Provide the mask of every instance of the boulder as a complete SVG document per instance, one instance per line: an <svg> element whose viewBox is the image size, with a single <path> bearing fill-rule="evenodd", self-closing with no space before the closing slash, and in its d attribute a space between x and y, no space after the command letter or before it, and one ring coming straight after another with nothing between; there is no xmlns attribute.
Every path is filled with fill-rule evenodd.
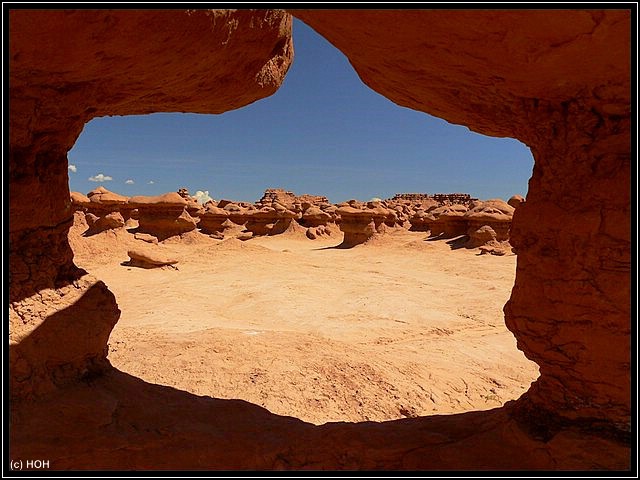
<svg viewBox="0 0 640 480"><path fill-rule="evenodd" d="M158 244L158 240L155 236L148 234L139 232L134 234L134 238L148 243L154 244Z"/></svg>
<svg viewBox="0 0 640 480"><path fill-rule="evenodd" d="M470 239L465 243L465 248L475 248L492 243L496 243L496 233L489 225L484 225L476 230L470 229L468 234Z"/></svg>
<svg viewBox="0 0 640 480"><path fill-rule="evenodd" d="M156 268L164 266L177 264L179 260L167 257L160 252L154 249L149 249L137 248L128 251L128 255L130 259L127 263L128 266L134 266L144 268Z"/></svg>

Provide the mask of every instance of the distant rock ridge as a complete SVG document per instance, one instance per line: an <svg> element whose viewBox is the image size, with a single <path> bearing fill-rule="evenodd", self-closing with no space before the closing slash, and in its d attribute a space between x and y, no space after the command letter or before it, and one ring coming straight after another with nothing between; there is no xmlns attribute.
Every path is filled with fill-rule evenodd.
<svg viewBox="0 0 640 480"><path fill-rule="evenodd" d="M218 239L232 237L247 240L258 236L288 234L302 231L309 240L335 235L340 231L344 234L341 248L348 248L368 242L373 236L377 238L397 228L426 233L431 237L448 238L466 236L466 248L475 248L490 245L507 248L514 206L500 199L482 201L463 193L440 194L402 193L386 200L374 198L367 202L354 199L332 205L326 196L308 194L298 195L291 191L274 188L266 189L262 197L255 203L222 199L218 201L209 200L203 207L184 188L158 196L142 196L126 197L99 187L86 196L78 192L71 192L70 198L73 210L83 213L89 226L88 235L122 227L124 222L136 220L138 224L136 232L150 234L162 241L195 230ZM524 201L520 194L509 198L510 203L517 205Z"/></svg>
<svg viewBox="0 0 640 480"><path fill-rule="evenodd" d="M386 201L396 201L403 200L416 201L433 200L441 204L448 203L455 203L467 205L474 201L478 200L477 198L471 197L471 195L463 193L452 193L448 194L440 193L433 194L421 193L398 193Z"/></svg>

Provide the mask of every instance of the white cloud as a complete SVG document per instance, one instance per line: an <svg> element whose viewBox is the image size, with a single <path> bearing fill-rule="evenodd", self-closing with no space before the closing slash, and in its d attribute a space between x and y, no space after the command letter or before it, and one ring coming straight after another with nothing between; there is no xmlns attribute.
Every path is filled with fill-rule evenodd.
<svg viewBox="0 0 640 480"><path fill-rule="evenodd" d="M134 180L131 179L127 179L125 182L125 184L134 184Z"/></svg>
<svg viewBox="0 0 640 480"><path fill-rule="evenodd" d="M147 183L149 184L153 184L156 183L152 180L151 180Z"/></svg>
<svg viewBox="0 0 640 480"><path fill-rule="evenodd" d="M75 165L71 164L68 166L68 170L74 173L78 172L77 171L77 167Z"/></svg>
<svg viewBox="0 0 640 480"><path fill-rule="evenodd" d="M100 173L96 175L91 177L90 176L88 180L94 182L101 182L110 181L114 179L110 176Z"/></svg>
<svg viewBox="0 0 640 480"><path fill-rule="evenodd" d="M194 196L198 202L204 205L207 201L212 200L214 200L209 195L209 191L202 191L198 190L195 194Z"/></svg>

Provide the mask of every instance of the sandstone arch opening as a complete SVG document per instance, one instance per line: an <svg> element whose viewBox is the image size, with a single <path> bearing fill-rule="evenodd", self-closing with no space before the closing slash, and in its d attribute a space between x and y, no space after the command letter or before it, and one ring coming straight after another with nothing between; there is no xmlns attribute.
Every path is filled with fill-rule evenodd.
<svg viewBox="0 0 640 480"><path fill-rule="evenodd" d="M525 192L531 155L512 141L491 139L392 104L363 86L345 59L304 45L304 37L298 44L298 62L319 62L324 67L310 72L292 67L284 84L273 97L220 116L154 114L150 116L103 118L88 123L69 154L71 190L85 193L98 184L128 197L176 192L181 185L208 191L217 201L240 200L249 208L267 186L293 186L296 193L331 194L332 199L307 197L291 200L282 192L256 202L255 209L270 208L277 202L294 211L296 228L275 234L253 229L254 239L226 243L237 234L232 229L208 239L209 229L180 237L151 230L169 256L180 260L177 271L149 272L126 266L127 250L149 248L148 239L136 234L137 220L100 232L101 221L117 210L127 219L133 206L113 205L104 194L78 204L78 215L102 217L73 227L70 236L76 263L104 281L115 294L122 316L111 334L109 360L119 369L153 383L168 385L196 394L247 400L277 413L312 422L383 420L495 408L519 397L538 376L537 368L516 349L515 340L504 326L502 310L514 281L515 257L507 245L503 257L477 255L484 242L468 243L469 219L456 226L444 220L451 204L464 213L473 207L468 199L390 199L399 191L456 191L471 183L486 199ZM343 239L347 219L336 214L320 223L322 234L308 221L311 206L324 216L340 207L368 209L366 203L373 195L386 198L378 207L395 212L384 223L388 230L361 248L332 251L338 245L354 246ZM320 100L299 100L311 75L317 84L333 86L308 93ZM290 124L274 125L282 117L314 117L302 127ZM333 112L330 120L349 132L347 140L327 125L327 112ZM185 207L203 225L210 222L197 207ZM333 176L322 176L322 171L331 170L343 180L337 192ZM432 220L441 215L442 231L431 227L426 212ZM332 134L336 136L331 149L320 150ZM253 223L249 212L235 224ZM468 247L452 252L457 240ZM500 241L508 239L507 220ZM372 145L372 135L387 134ZM324 233L328 221L334 234ZM297 190L313 184L313 191ZM356 197L360 204L345 202Z"/></svg>
<svg viewBox="0 0 640 480"><path fill-rule="evenodd" d="M630 260L629 11L540 12L295 12L346 53L368 85L401 103L432 112L487 133L513 135L531 144L536 163L527 202L512 232L520 250L516 285L506 309L508 327L515 333L520 347L541 365L541 377L521 399L503 408L474 415L433 417L381 424L312 428L235 403L209 401L149 385L119 374L102 363L106 336L117 319L113 295L75 268L65 239L69 223L64 156L85 121L93 115L139 113L167 109L215 112L243 105L274 90L287 59L286 14L253 11L245 23L245 12L188 13L188 18L168 12L31 12L11 16L11 125L10 320L12 328L25 325L27 345L11 344L11 395L19 399L35 394L37 401L12 405L12 457L40 458L44 444L59 468L207 468L624 469L630 466L629 289ZM217 42L190 42L200 35L218 35L228 47L222 58L235 61L242 92L222 97L211 93L230 83L207 67L221 59ZM70 293L85 298L86 323L74 325L56 300ZM206 52L194 51L184 69L167 44L186 50L195 43ZM157 77L184 79L148 94ZM179 426L163 420L161 403L183 420ZM238 54L246 44L255 49L255 63ZM69 47L74 46L74 69L67 69ZM21 301L38 293L35 310ZM207 105L189 95L195 90L205 93ZM148 33L169 32L163 43ZM240 44L229 40L257 37L261 40ZM258 426L231 411L249 413ZM126 83L109 73L126 71ZM124 53L121 38L134 38ZM149 68L148 59L168 59ZM469 109L459 112L460 95ZM79 325L88 334L72 336ZM380 46L395 54L390 62ZM51 407L61 414L51 420ZM52 308L63 315L47 315Z"/></svg>

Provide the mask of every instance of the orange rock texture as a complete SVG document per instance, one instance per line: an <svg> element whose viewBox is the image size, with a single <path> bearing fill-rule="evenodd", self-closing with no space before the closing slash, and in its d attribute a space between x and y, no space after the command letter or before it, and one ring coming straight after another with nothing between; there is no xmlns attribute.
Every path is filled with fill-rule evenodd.
<svg viewBox="0 0 640 480"><path fill-rule="evenodd" d="M9 154L10 208L10 263L11 388L13 396L43 390L42 386L61 383L57 379L79 378L106 365L106 341L120 314L114 298L105 286L74 265L67 237L73 214L69 193L66 156L86 123L96 116L138 114L165 111L220 113L243 106L276 92L292 60L291 17L282 11L266 10L225 11L137 10L12 10L8 18L11 32L10 63L10 150ZM89 202L100 206L105 202Z"/></svg>
<svg viewBox="0 0 640 480"><path fill-rule="evenodd" d="M236 401L212 400L145 383L109 368L105 358L106 341L120 311L107 287L75 267L66 234L72 221L66 155L87 121L96 116L175 111L218 113L241 107L276 91L292 59L291 16L280 11L221 11L13 10L9 14L10 148L10 362L12 405L11 458L49 458L58 469L215 468L268 469L624 469L629 467L630 396L630 12L622 10L563 11L321 10L292 12L345 53L365 84L402 106L433 114L483 134L518 138L531 148L536 162L526 201L515 210L510 238L518 253L517 277L511 298L505 307L506 321L526 355L540 365L541 377L521 399L494 411L374 424L309 426ZM26 396L46 395L37 402L22 402Z"/></svg>
<svg viewBox="0 0 640 480"><path fill-rule="evenodd" d="M525 354L540 365L541 377L520 403L531 403L530 411L550 411L548 423L574 421L628 433L630 426L630 89L630 12L621 10L560 11L357 11L298 11L292 12L345 53L364 83L400 105L434 114L483 134L518 138L530 147L536 161L525 203L516 209L510 238L518 253L517 277L511 298L505 308L506 320Z"/></svg>

